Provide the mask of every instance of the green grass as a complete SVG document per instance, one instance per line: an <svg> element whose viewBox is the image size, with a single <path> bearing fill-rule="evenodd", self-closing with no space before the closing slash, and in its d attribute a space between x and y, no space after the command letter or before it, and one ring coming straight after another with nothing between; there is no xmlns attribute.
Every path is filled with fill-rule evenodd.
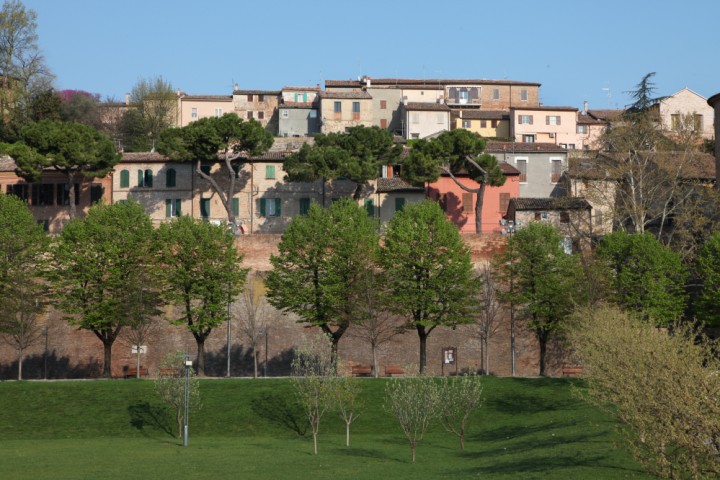
<svg viewBox="0 0 720 480"><path fill-rule="evenodd" d="M572 396L570 381L554 379L488 379L483 380L485 404L473 417L466 442L466 451L460 451L458 439L436 426L418 448L417 464L410 464L410 450L396 422L383 409L384 386L387 380L363 379L363 413L352 427L350 448L344 446L344 424L330 412L322 420L319 438L319 456L312 455L312 440L302 416L293 403L292 385L286 379L205 380L201 382L202 410L190 416L190 443L186 449L170 432L174 427L172 418L155 397L151 380L0 383L0 480L18 479L237 478L262 479L386 479L482 478L499 479L595 479L648 478L621 445L613 421L603 413Z"/></svg>

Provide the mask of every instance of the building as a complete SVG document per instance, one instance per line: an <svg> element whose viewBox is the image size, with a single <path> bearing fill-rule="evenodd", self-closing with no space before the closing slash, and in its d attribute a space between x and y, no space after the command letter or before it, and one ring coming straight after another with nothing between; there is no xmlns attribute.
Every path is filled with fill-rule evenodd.
<svg viewBox="0 0 720 480"><path fill-rule="evenodd" d="M340 133L344 132L349 128L362 125L367 127L372 126L373 113L372 110L372 98L370 94L364 91L323 91L318 94L320 106L321 128L321 133Z"/></svg>
<svg viewBox="0 0 720 480"><path fill-rule="evenodd" d="M442 103L405 102L402 106L401 110L403 118L403 122L406 127L404 131L404 138L409 139L421 139L436 135L444 131L450 131L450 115L451 109L446 105Z"/></svg>
<svg viewBox="0 0 720 480"><path fill-rule="evenodd" d="M568 167L568 151L561 146L553 143L488 142L486 146L486 152L494 156L501 162L506 162L516 168L519 172L519 197L556 197L564 195L564 190L560 182L562 174Z"/></svg>
<svg viewBox="0 0 720 480"><path fill-rule="evenodd" d="M279 122L278 115L278 109L281 99L282 91L270 90L239 90L236 85L232 98L235 113L241 118L247 120L257 120L270 133L277 135Z"/></svg>
<svg viewBox="0 0 720 480"><path fill-rule="evenodd" d="M709 105L709 101L702 96L688 88L684 89L660 100L657 106L659 113L659 119L663 132L669 136L678 139L691 133L702 139L714 139L714 120L715 116L714 109Z"/></svg>
<svg viewBox="0 0 720 480"><path fill-rule="evenodd" d="M546 222L555 227L564 239L564 247L567 254L577 252L589 246L589 241L592 237L592 207L584 198L561 197L563 198L515 198L510 200L508 209L507 218L508 223L512 222L515 229L521 228L532 222Z"/></svg>
<svg viewBox="0 0 720 480"><path fill-rule="evenodd" d="M510 114L506 111L452 109L451 129L463 128L486 138L504 138L509 139L510 135Z"/></svg>
<svg viewBox="0 0 720 480"><path fill-rule="evenodd" d="M552 143L564 146L568 148L575 143L577 109L573 107L551 107L540 106L536 107L514 107L510 109L511 127L511 136L516 142L531 143Z"/></svg>
<svg viewBox="0 0 720 480"><path fill-rule="evenodd" d="M215 117L219 117L226 113L230 113L234 112L233 95L189 95L179 91L178 100L178 121L176 126L183 127L194 121L202 118Z"/></svg>
<svg viewBox="0 0 720 480"><path fill-rule="evenodd" d="M714 124L715 154L715 165L716 177L718 172L720 172L720 92L710 97L707 102L714 110L714 118L713 122ZM717 181L715 184L715 188L720 188L720 186Z"/></svg>
<svg viewBox="0 0 720 480"><path fill-rule="evenodd" d="M318 95L320 91L319 87L284 87L281 94L282 98L279 107L279 120L278 135L281 137L301 137L310 136L320 133L320 125Z"/></svg>

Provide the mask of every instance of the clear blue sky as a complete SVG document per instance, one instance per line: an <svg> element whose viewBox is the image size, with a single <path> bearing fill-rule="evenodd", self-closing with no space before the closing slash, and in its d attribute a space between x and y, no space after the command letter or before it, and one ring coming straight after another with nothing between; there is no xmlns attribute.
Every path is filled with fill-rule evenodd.
<svg viewBox="0 0 720 480"><path fill-rule="evenodd" d="M80 89L121 99L141 77L164 76L173 86L191 94L231 94L235 82L243 89L279 89L287 85L323 85L326 79L348 79L367 74L372 77L509 79L541 83L541 100L545 105L582 107L584 99L594 108L622 107L629 102L626 92L634 87L644 74L655 70L658 95L671 95L685 86L706 97L720 92L720 37L714 27L720 20L719 0L564 0L388 1L178 0L22 0L38 13L39 44L56 79L57 89Z"/></svg>

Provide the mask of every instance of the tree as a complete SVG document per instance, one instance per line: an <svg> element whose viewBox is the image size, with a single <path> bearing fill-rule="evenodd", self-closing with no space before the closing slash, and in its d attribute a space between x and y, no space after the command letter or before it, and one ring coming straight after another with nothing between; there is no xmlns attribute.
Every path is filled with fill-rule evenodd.
<svg viewBox="0 0 720 480"><path fill-rule="evenodd" d="M142 114L144 131L153 152L157 141L162 131L176 124L177 118L178 97L171 83L160 76L139 79L130 92L130 103L136 110Z"/></svg>
<svg viewBox="0 0 720 480"><path fill-rule="evenodd" d="M440 390L433 379L422 375L401 379L393 379L386 384L386 409L399 420L400 426L410 445L413 464L416 459L416 447L422 440L432 421L437 415L440 409L440 401L441 395Z"/></svg>
<svg viewBox="0 0 720 480"><path fill-rule="evenodd" d="M465 434L471 413L481 405L482 386L478 375L472 374L452 377L443 377L439 390L440 396L439 418L442 424L447 431L454 434L459 438L461 449L464 450L465 440Z"/></svg>
<svg viewBox="0 0 720 480"><path fill-rule="evenodd" d="M414 185L421 185L425 182L433 182L437 180L442 172L449 175L460 188L468 192L477 194L475 210L476 234L482 234L482 208L484 200L484 193L486 185L501 186L505 183L505 176L500 167L496 158L488 154L482 154L485 148L485 141L478 135L463 128L443 132L438 136L430 140L420 140L413 144L410 154L404 161L401 175L403 179ZM479 188L470 188L459 181L456 177L461 171L466 172L471 179L479 183Z"/></svg>
<svg viewBox="0 0 720 480"><path fill-rule="evenodd" d="M29 103L29 109L28 116L30 121L37 122L43 120L61 120L62 101L56 91L52 88L34 94Z"/></svg>
<svg viewBox="0 0 720 480"><path fill-rule="evenodd" d="M605 305L581 309L573 315L568 337L576 355L582 362L587 380L587 399L604 408L628 427L621 430L625 435L634 456L650 473L664 478L681 479L717 478L720 473L720 406L717 399L720 395L720 361L717 355L718 341L710 341L689 325L677 325L672 333L658 329L632 312Z"/></svg>
<svg viewBox="0 0 720 480"><path fill-rule="evenodd" d="M102 121L100 117L100 106L99 108L100 95L81 90L63 90L57 93L62 102L61 107L61 112L62 120L69 122L75 122L89 126L99 130L102 128Z"/></svg>
<svg viewBox="0 0 720 480"><path fill-rule="evenodd" d="M38 341L43 336L43 329L39 319L45 309L44 302L28 293L33 291L33 286L23 285L18 285L10 292L5 293L12 295L0 301L0 337L17 352L18 366L18 380L22 380L24 352ZM39 293L35 287L35 293Z"/></svg>
<svg viewBox="0 0 720 480"><path fill-rule="evenodd" d="M0 151L10 154L15 160L19 175L30 181L37 181L46 167L64 174L67 180L68 202L70 206L70 218L76 217L75 195L75 181L84 178L105 177L121 159L121 154L117 153L111 140L91 127L76 123L45 120L28 124L21 129L20 134L22 142L13 144L0 144Z"/></svg>
<svg viewBox="0 0 720 480"><path fill-rule="evenodd" d="M546 363L547 346L551 336L561 329L563 323L574 308L574 304L583 302L584 293L580 287L582 272L577 256L565 254L562 244L562 238L552 226L539 222L531 222L508 238L505 251L498 255L495 262L501 269L502 281L513 286L503 296L504 300L512 305L526 320L526 325L536 336L540 349L540 358L539 375L546 375Z"/></svg>
<svg viewBox="0 0 720 480"><path fill-rule="evenodd" d="M687 298L685 291L685 283L689 275L678 254L665 247L651 234L630 234L623 232L615 232L604 237L597 248L596 253L611 271L611 285L615 301L621 306L631 311L642 312L659 326L666 326L681 316L685 309Z"/></svg>
<svg viewBox="0 0 720 480"><path fill-rule="evenodd" d="M53 297L55 303L66 315L65 320L81 329L92 331L104 345L103 377L111 377L112 346L122 329L132 321L132 316L127 313L136 307L127 303L138 286L135 282L145 273L155 269L156 253L152 223L142 206L136 202L128 202L109 205L97 204L90 209L86 218L73 220L66 226L53 250L53 263L50 276L54 288Z"/></svg>
<svg viewBox="0 0 720 480"><path fill-rule="evenodd" d="M243 121L234 113L227 113L220 117L203 118L183 127L164 130L160 136L159 151L175 161L196 162L196 173L210 184L225 208L230 225L235 225L235 217L232 207L232 202L236 189L236 184L243 159L259 155L267 151L273 144L273 138L257 120ZM222 164L224 168L221 175L225 177L222 183L201 168L203 163L217 163L220 155L223 160Z"/></svg>
<svg viewBox="0 0 720 480"><path fill-rule="evenodd" d="M464 244L456 227L448 221L436 202L426 201L408 206L394 216L389 224L380 255L380 265L384 268L390 308L407 319L406 328L414 328L418 333L420 344L420 373L425 371L427 338L436 327L443 326L454 327L459 324L470 323L472 319L469 310L472 301L470 256L468 247Z"/></svg>
<svg viewBox="0 0 720 480"><path fill-rule="evenodd" d="M477 313L476 322L479 329L479 334L481 345L481 361L482 369L485 374L489 374L490 370L489 358L490 359L489 341L497 333L501 326L501 315L500 292L498 283L492 268L486 264L481 267L477 278L479 286L478 299L479 308Z"/></svg>
<svg viewBox="0 0 720 480"><path fill-rule="evenodd" d="M16 130L26 122L31 98L39 92L46 91L51 87L53 76L45 63L45 60L37 45L37 14L33 9L27 9L20 0L5 0L0 11L0 69L1 73L0 96L0 114L2 118L0 126L4 131L2 136L5 141L15 141L12 130ZM9 133L6 128L12 123Z"/></svg>
<svg viewBox="0 0 720 480"><path fill-rule="evenodd" d="M188 407L188 411L198 411L202 406L200 397L199 382L192 367L186 367L184 363L185 355L179 352L167 355L160 364L158 375L154 385L156 393L165 404L169 406L174 413L178 430L177 436L181 438L185 417L184 413L185 399L185 369L188 368L189 381L188 382L188 398L189 402Z"/></svg>
<svg viewBox="0 0 720 480"><path fill-rule="evenodd" d="M274 313L265 296L265 286L263 276L257 272L248 276L244 289L236 303L237 313L239 320L239 331L245 337L252 352L253 360L253 374L254 378L258 378L258 354L257 347L263 335L267 335L267 331L269 320Z"/></svg>
<svg viewBox="0 0 720 480"><path fill-rule="evenodd" d="M334 382L337 375L335 355L332 350L332 342L326 335L322 334L305 339L304 343L296 350L292 365L292 379L298 400L307 416L311 427L313 438L314 452L317 456L317 436L321 419L325 412L332 404L336 398Z"/></svg>
<svg viewBox="0 0 720 480"><path fill-rule="evenodd" d="M320 179L324 181L345 178L358 184L352 197L356 200L360 199L364 188L368 185L369 180L377 178L382 166L397 163L403 148L400 144L395 144L391 133L376 126L369 127L357 126L348 129L346 133L338 133L320 134L314 137L314 146L305 145L285 161L284 166L289 181L314 181Z"/></svg>
<svg viewBox="0 0 720 480"><path fill-rule="evenodd" d="M360 288L366 271L375 265L378 246L378 237L374 223L365 210L356 203L348 199L343 199L332 204L329 209L312 203L307 215L293 218L278 246L278 255L272 255L270 259L273 269L267 274L268 301L280 310L297 314L301 322L320 327L322 331L332 339L333 352L337 353L337 344L350 325L355 320L362 301L355 293Z"/></svg>
<svg viewBox="0 0 720 480"><path fill-rule="evenodd" d="M701 279L702 287L697 301L698 305L699 318L704 324L715 326L720 324L720 232L716 231L701 248L697 257L696 266L699 278Z"/></svg>
<svg viewBox="0 0 720 480"><path fill-rule="evenodd" d="M171 303L182 306L182 315L171 322L177 325L185 325L195 338L197 346L197 355L196 362L198 375L205 376L204 344L212 330L227 320L227 310L228 302L241 291L248 271L241 268L242 257L234 246L234 236L225 228L206 222L198 221L190 217L182 216L171 222L162 224L157 231L162 248L160 257L165 277L165 297Z"/></svg>
<svg viewBox="0 0 720 480"><path fill-rule="evenodd" d="M359 414L360 403L358 397L362 389L358 378L347 376L337 376L334 380L332 391L334 396L333 400L334 406L340 417L344 422L346 427L346 446L350 447L350 428L352 423L358 418Z"/></svg>

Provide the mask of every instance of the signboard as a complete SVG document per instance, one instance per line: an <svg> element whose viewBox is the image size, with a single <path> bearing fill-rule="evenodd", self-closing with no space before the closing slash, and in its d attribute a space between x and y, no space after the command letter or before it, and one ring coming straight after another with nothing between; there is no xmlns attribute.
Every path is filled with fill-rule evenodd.
<svg viewBox="0 0 720 480"><path fill-rule="evenodd" d="M139 347L140 352L138 353L145 354L146 352L146 346L142 345ZM138 352L138 346L137 345L133 345L132 348L132 354L137 354Z"/></svg>
<svg viewBox="0 0 720 480"><path fill-rule="evenodd" d="M450 366L451 365L455 365L455 373L457 374L458 369L457 354L457 348L452 346L448 347L443 347L442 352L442 356L441 369L443 376L444 374L446 365Z"/></svg>

